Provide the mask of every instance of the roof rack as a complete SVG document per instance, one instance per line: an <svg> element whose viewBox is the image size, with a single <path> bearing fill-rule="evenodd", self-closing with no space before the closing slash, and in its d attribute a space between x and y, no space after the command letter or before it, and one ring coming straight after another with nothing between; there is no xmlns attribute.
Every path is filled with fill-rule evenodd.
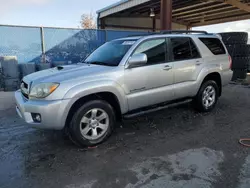
<svg viewBox="0 0 250 188"><path fill-rule="evenodd" d="M166 34L186 34L193 33L204 34L209 35L209 33L205 31L193 30L163 30L165 31L155 32L151 32L143 34L129 35L128 37L145 36L153 35Z"/></svg>
<svg viewBox="0 0 250 188"><path fill-rule="evenodd" d="M167 30L159 32L162 34L173 34L186 33L186 34L191 33L207 34L209 34L205 31L191 30Z"/></svg>

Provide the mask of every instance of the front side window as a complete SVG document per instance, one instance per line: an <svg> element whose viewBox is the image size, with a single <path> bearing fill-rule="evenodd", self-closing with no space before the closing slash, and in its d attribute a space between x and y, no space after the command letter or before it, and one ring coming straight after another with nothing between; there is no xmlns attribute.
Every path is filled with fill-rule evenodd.
<svg viewBox="0 0 250 188"><path fill-rule="evenodd" d="M118 40L114 41L108 42L96 49L85 61L85 63L101 65L108 66L118 66L124 56L136 41L137 40Z"/></svg>
<svg viewBox="0 0 250 188"><path fill-rule="evenodd" d="M147 56L148 60L147 64L152 64L165 63L166 61L166 51L167 53L166 46L166 40L164 39L151 39L153 40L149 40L145 42L144 42L140 45L139 46L134 53L135 54L141 53L145 53Z"/></svg>

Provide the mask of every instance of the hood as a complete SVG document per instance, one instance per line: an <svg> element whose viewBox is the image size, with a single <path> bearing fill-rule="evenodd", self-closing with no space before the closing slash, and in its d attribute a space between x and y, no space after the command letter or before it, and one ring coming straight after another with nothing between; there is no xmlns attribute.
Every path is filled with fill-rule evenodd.
<svg viewBox="0 0 250 188"><path fill-rule="evenodd" d="M30 82L32 81L35 82L56 82L61 83L59 82L67 81L72 79L76 79L80 77L94 76L97 74L103 73L111 71L114 67L95 65L89 65L85 64L81 64L69 65L56 67L54 68L41 71L31 74L25 77L24 79Z"/></svg>

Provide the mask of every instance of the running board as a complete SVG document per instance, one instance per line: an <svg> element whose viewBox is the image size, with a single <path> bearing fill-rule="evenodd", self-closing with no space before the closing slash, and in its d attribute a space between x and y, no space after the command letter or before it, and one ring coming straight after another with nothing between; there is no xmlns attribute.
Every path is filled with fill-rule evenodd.
<svg viewBox="0 0 250 188"><path fill-rule="evenodd" d="M146 110L144 110L134 113L129 114L125 114L123 117L124 119L128 119L140 116L154 112L170 108L178 106L184 104L189 103L193 100L191 99L187 99L185 100L173 103L169 103L164 105L158 106L157 107Z"/></svg>

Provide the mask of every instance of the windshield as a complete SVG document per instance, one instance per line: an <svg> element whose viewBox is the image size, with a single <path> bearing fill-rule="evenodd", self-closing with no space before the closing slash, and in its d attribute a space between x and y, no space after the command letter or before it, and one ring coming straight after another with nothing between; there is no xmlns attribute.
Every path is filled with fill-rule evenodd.
<svg viewBox="0 0 250 188"><path fill-rule="evenodd" d="M114 41L108 42L101 46L92 53L85 61L86 63L102 65L109 66L118 66L120 62L124 56L135 42L137 41L135 40L118 40Z"/></svg>

